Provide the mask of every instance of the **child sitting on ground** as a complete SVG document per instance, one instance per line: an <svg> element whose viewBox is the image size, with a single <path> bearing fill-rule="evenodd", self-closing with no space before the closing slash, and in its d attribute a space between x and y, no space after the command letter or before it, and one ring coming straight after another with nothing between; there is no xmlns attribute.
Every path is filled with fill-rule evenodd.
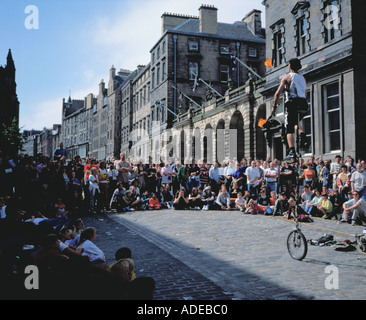
<svg viewBox="0 0 366 320"><path fill-rule="evenodd" d="M243 197L241 192L240 191L237 195L237 198L235 200L235 208L240 210L242 213L245 209L245 201Z"/></svg>

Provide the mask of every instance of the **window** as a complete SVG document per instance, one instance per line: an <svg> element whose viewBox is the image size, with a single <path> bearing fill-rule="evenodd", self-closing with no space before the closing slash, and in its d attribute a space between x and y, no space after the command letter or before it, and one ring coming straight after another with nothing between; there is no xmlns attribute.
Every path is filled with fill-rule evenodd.
<svg viewBox="0 0 366 320"><path fill-rule="evenodd" d="M197 75L198 77L198 62L189 62L189 80L195 80L195 76Z"/></svg>
<svg viewBox="0 0 366 320"><path fill-rule="evenodd" d="M189 51L198 51L199 47L198 43L199 42L195 41L192 40L188 42Z"/></svg>
<svg viewBox="0 0 366 320"><path fill-rule="evenodd" d="M230 69L228 65L220 65L220 81L223 82L228 82L229 78L229 71Z"/></svg>
<svg viewBox="0 0 366 320"><path fill-rule="evenodd" d="M166 73L166 62L167 61L163 60L162 65L162 81L166 80L165 79Z"/></svg>
<svg viewBox="0 0 366 320"><path fill-rule="evenodd" d="M156 84L159 85L160 81L160 64L157 65L156 76Z"/></svg>
<svg viewBox="0 0 366 320"><path fill-rule="evenodd" d="M220 47L220 53L223 54L231 54L229 45L227 44L221 44Z"/></svg>
<svg viewBox="0 0 366 320"><path fill-rule="evenodd" d="M341 149L341 129L340 106L340 102L339 83L335 82L330 84L323 86L324 122L325 149L325 152L329 152L339 150Z"/></svg>
<svg viewBox="0 0 366 320"><path fill-rule="evenodd" d="M305 53L307 48L306 37L307 39L307 18L305 18L304 16L299 19L298 18L296 23L297 41L296 43L297 47L297 56L299 56Z"/></svg>
<svg viewBox="0 0 366 320"><path fill-rule="evenodd" d="M338 1L334 0L334 1L330 0L332 1L326 1L322 4L324 5L323 12L323 35L325 43L331 41L339 36L340 36L340 21Z"/></svg>
<svg viewBox="0 0 366 320"><path fill-rule="evenodd" d="M253 57L253 58L257 57L257 49L252 47L251 46L248 50L248 55L249 57Z"/></svg>
<svg viewBox="0 0 366 320"><path fill-rule="evenodd" d="M273 37L273 49L272 54L273 66L276 67L282 64L283 60L282 48L283 34L280 32L276 32Z"/></svg>

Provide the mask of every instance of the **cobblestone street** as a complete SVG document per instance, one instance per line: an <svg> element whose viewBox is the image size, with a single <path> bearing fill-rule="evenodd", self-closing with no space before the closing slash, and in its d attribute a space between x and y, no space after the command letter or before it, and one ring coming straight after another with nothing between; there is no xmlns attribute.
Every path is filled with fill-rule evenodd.
<svg viewBox="0 0 366 320"><path fill-rule="evenodd" d="M179 211L162 210L160 211L144 211L121 214L110 213L84 218L86 226L95 226L98 232L97 244L105 253L109 263L114 261L114 253L119 247L126 246L130 248L136 265L136 276L152 276L156 280L155 300L279 300L364 299L366 280L365 255L359 251L345 252L336 251L333 246L309 246L309 252L302 262L291 259L287 251L286 244L287 235L294 228L294 223L279 217L271 217L259 215L245 215L236 211L227 212ZM363 227L356 227L345 224L337 225L335 221L323 220L316 217L314 222L300 225L307 239L318 239L326 233L332 234L337 241L354 240L353 234L362 233ZM326 289L327 277L334 274L335 266L338 273L338 289ZM332 266L331 273L326 267Z"/></svg>

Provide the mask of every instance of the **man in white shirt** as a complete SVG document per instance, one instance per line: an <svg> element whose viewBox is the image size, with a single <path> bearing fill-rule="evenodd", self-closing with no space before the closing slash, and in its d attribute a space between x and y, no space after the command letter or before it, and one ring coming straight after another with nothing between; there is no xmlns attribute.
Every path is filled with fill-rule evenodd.
<svg viewBox="0 0 366 320"><path fill-rule="evenodd" d="M258 180L260 179L260 173L258 169L257 167L256 169L256 163L257 162L253 161L251 162L251 166L246 169L245 174L247 177L247 186L252 196L256 196L257 195L257 191L256 188L258 184Z"/></svg>

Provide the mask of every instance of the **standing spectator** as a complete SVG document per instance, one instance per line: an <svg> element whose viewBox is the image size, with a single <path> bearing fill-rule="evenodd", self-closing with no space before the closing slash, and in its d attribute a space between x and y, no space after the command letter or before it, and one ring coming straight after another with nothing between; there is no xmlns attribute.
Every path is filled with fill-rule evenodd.
<svg viewBox="0 0 366 320"><path fill-rule="evenodd" d="M335 161L330 164L330 174L331 174L333 178L332 183L332 188L333 190L337 189L337 178L339 174L341 171L341 165L342 167L341 160L341 156L336 154Z"/></svg>
<svg viewBox="0 0 366 320"><path fill-rule="evenodd" d="M99 175L98 174L99 182L99 186L101 194L100 195L100 208L105 207L106 210L110 210L109 205L108 185L109 177L108 172L106 166L106 162L101 160L100 164Z"/></svg>
<svg viewBox="0 0 366 320"><path fill-rule="evenodd" d="M91 213L96 213L97 208L99 208L100 203L100 199L99 197L100 193L99 184L98 170L96 167L92 167L91 172L89 176L89 185L90 205L89 209Z"/></svg>
<svg viewBox="0 0 366 320"><path fill-rule="evenodd" d="M126 155L125 153L121 153L120 155L120 159L116 164L116 168L118 172L118 182L122 182L124 187L126 190L129 189L129 173L132 171L130 163L126 161Z"/></svg>
<svg viewBox="0 0 366 320"><path fill-rule="evenodd" d="M167 184L171 185L172 181L172 177L174 173L170 166L169 167L169 163L166 162L164 165L165 166L161 168L161 175L162 179L161 181L162 185L166 185Z"/></svg>
<svg viewBox="0 0 366 320"><path fill-rule="evenodd" d="M199 177L200 172L200 168L198 166L195 162L195 159L192 159L192 162L190 166L189 165L188 175L187 188L189 192L191 192L193 188L197 188L200 184Z"/></svg>
<svg viewBox="0 0 366 320"><path fill-rule="evenodd" d="M218 193L220 187L219 184L220 175L219 170L219 165L217 161L215 161L209 171L209 184L211 185L212 189L213 192Z"/></svg>
<svg viewBox="0 0 366 320"><path fill-rule="evenodd" d="M242 190L243 190L244 173L240 170L240 164L238 163L236 163L236 170L233 174L232 177L232 181L233 181L232 185L236 184L239 189Z"/></svg>
<svg viewBox="0 0 366 320"><path fill-rule="evenodd" d="M63 146L63 142L59 142L59 147L55 149L53 154L54 160L58 161L63 157L67 157L67 152L65 148Z"/></svg>
<svg viewBox="0 0 366 320"><path fill-rule="evenodd" d="M351 182L351 190L353 191L357 191L360 196L363 200L366 200L366 172L361 164L360 163L356 165L356 171L353 172L350 180Z"/></svg>
<svg viewBox="0 0 366 320"><path fill-rule="evenodd" d="M110 163L109 165L108 172L108 176L109 180L108 185L109 193L109 197L108 201L111 201L111 198L114 191L116 190L117 186L117 181L118 173L116 169L115 168L113 163Z"/></svg>
<svg viewBox="0 0 366 320"><path fill-rule="evenodd" d="M304 184L308 184L309 185L313 188L316 187L315 184L316 178L316 174L314 169L313 168L313 164L310 162L306 163L307 169L304 170Z"/></svg>
<svg viewBox="0 0 366 320"><path fill-rule="evenodd" d="M147 190L151 195L152 192L156 192L157 190L157 181L156 176L157 172L154 164L150 162L149 167L147 170L146 182L146 186Z"/></svg>
<svg viewBox="0 0 366 320"><path fill-rule="evenodd" d="M328 168L325 165L324 161L320 161L319 167L317 172L318 182L319 187L323 188L324 187L328 187L328 180L330 172Z"/></svg>
<svg viewBox="0 0 366 320"><path fill-rule="evenodd" d="M201 161L199 165L200 171L199 175L200 185L204 188L208 185L209 181L209 166L202 161Z"/></svg>
<svg viewBox="0 0 366 320"><path fill-rule="evenodd" d="M341 165L340 173L337 176L336 181L338 189L339 192L343 202L346 200L347 194L347 193L350 189L350 185L348 185L348 181L350 180L347 166L345 165Z"/></svg>
<svg viewBox="0 0 366 320"><path fill-rule="evenodd" d="M269 193L272 191L276 191L277 193L277 184L278 172L275 168L275 166L274 162L270 162L269 167L269 168L265 170L264 175L266 182L267 189Z"/></svg>
<svg viewBox="0 0 366 320"><path fill-rule="evenodd" d="M257 162L253 161L251 162L251 166L246 169L245 174L247 177L247 187L250 192L252 197L254 196L255 198L257 195L257 191L256 187L258 186L258 181L260 178L260 174L258 168L256 168L256 163Z"/></svg>

